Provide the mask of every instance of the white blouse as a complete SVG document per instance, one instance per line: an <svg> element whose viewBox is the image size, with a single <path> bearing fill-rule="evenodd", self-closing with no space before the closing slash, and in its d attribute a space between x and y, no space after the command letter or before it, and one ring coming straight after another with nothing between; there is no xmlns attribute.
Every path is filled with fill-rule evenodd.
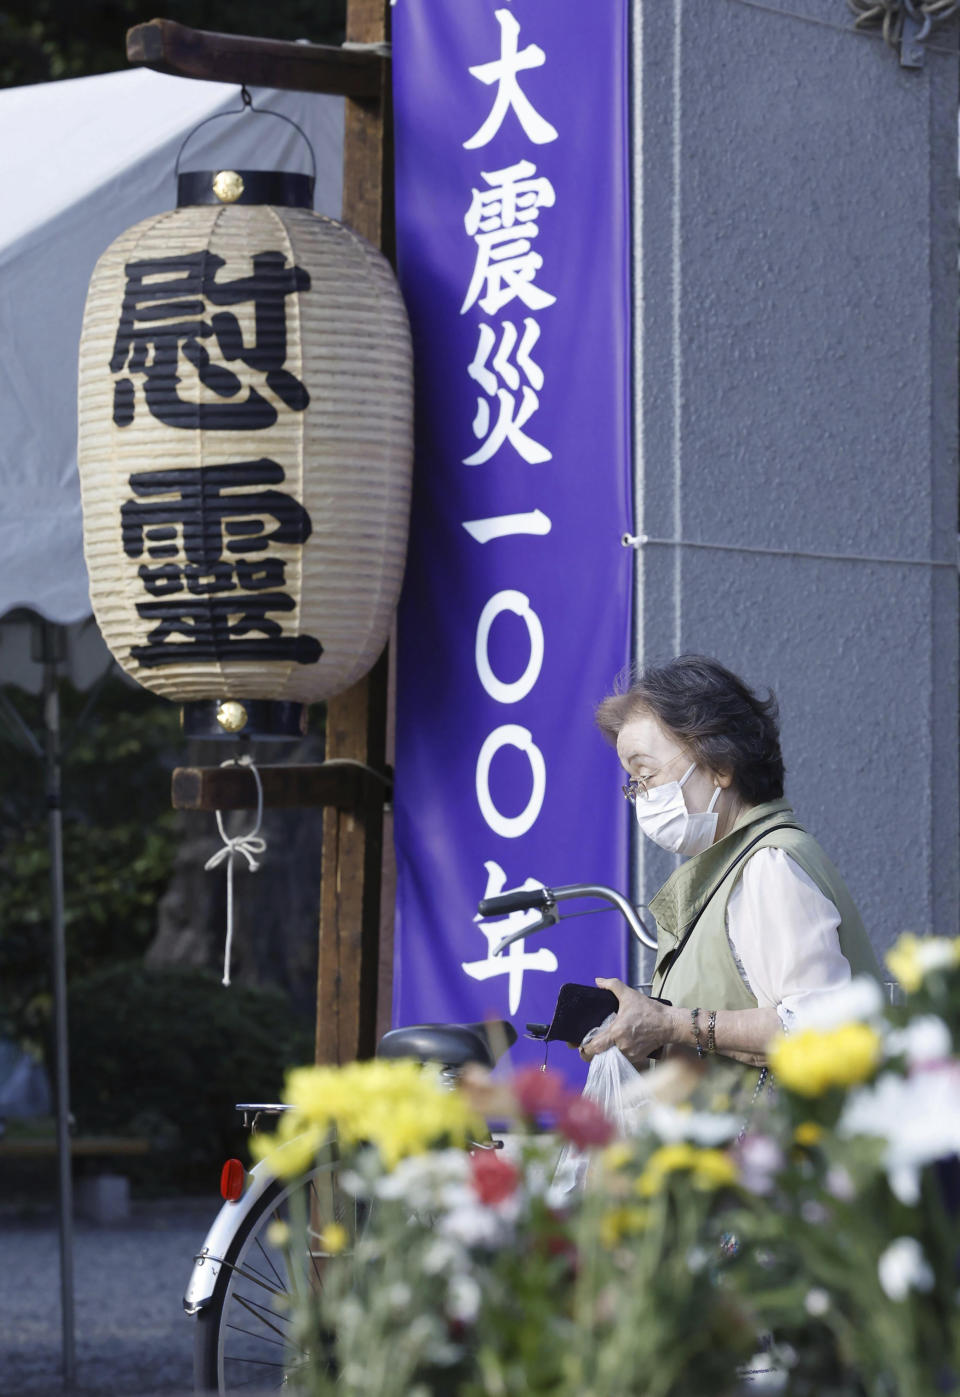
<svg viewBox="0 0 960 1397"><path fill-rule="evenodd" d="M851 968L840 947L838 933L840 918L837 908L805 872L784 850L765 846L749 858L727 905L727 936L745 982L761 1007L775 1007L785 1029L790 1029L796 1015L816 999L851 980Z"/></svg>

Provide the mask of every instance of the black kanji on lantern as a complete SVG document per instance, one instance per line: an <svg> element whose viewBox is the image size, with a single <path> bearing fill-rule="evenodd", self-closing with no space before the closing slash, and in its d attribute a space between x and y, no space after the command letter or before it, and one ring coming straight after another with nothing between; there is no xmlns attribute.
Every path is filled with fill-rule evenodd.
<svg viewBox="0 0 960 1397"><path fill-rule="evenodd" d="M163 596L181 593L185 590L198 596L235 591L258 591L285 586L285 563L276 557L254 561L218 562L211 565L203 565L166 563L156 567L140 566L138 573L147 592L154 596Z"/></svg>
<svg viewBox="0 0 960 1397"><path fill-rule="evenodd" d="M146 405L152 415L168 426L191 430L259 430L276 424L277 408L254 388L240 401L191 402L179 396L181 356L193 365L201 384L222 400L236 399L243 386L240 377L222 363L214 362L202 341L214 339L224 361L240 361L264 375L267 387L292 411L303 411L310 401L307 389L284 365L287 350L286 297L310 289L310 275L298 266L287 266L283 252L267 251L252 256L253 274L220 283L215 279L225 260L209 251L130 262L125 267L127 282L110 368L115 376L113 421L122 428L134 421L135 391L131 375L143 374ZM205 318L209 306L234 306L254 304L255 343L245 344L237 316L222 309Z"/></svg>
<svg viewBox="0 0 960 1397"><path fill-rule="evenodd" d="M212 661L290 661L300 664L314 664L322 655L322 646L316 638L307 635L285 636L279 622L269 617L268 612L290 612L296 607L293 599L285 593L261 593L199 600L166 600L137 604L137 612L145 620L155 623L147 636L148 644L131 647L131 656L145 667Z"/></svg>
<svg viewBox="0 0 960 1397"><path fill-rule="evenodd" d="M284 481L284 471L275 461L264 459L194 468L138 472L129 477L134 497L121 506L121 530L124 552L131 558L149 557L137 572L148 595L160 599L137 604L138 615L153 624L145 645L132 647L131 655L145 666L216 660L287 660L302 664L315 663L322 653L320 641L309 635L288 636L268 613L290 613L296 602L285 591L285 560L268 554L273 545L302 545L313 530L308 512L294 497L270 487Z"/></svg>
<svg viewBox="0 0 960 1397"><path fill-rule="evenodd" d="M192 468L137 472L128 478L136 499L127 500L121 507L121 524L124 552L133 559L145 553L155 559L179 555L178 530L186 560L207 570L221 561L225 545L227 553L246 554L267 551L272 543L303 544L313 531L309 515L301 503L281 490L249 488L277 484L286 478L281 466L268 458ZM264 529L264 517L273 519L277 526L271 530Z"/></svg>

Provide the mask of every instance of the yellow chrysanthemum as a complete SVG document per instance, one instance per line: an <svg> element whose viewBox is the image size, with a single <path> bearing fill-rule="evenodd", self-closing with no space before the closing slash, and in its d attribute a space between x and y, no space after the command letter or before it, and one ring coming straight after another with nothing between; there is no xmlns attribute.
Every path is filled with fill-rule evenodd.
<svg viewBox="0 0 960 1397"><path fill-rule="evenodd" d="M285 1221L275 1218L268 1226L266 1230L266 1239L271 1246L278 1249L286 1248L290 1241L291 1233L289 1225Z"/></svg>
<svg viewBox="0 0 960 1397"><path fill-rule="evenodd" d="M652 1197L663 1187L664 1181L670 1173L686 1170L691 1172L693 1185L702 1191L734 1184L737 1178L737 1170L733 1161L723 1150L698 1148L686 1141L662 1146L653 1153L635 1184L636 1192L642 1197Z"/></svg>
<svg viewBox="0 0 960 1397"><path fill-rule="evenodd" d="M408 1155L421 1153L441 1142L465 1145L484 1128L461 1093L447 1089L437 1071L410 1060L376 1060L337 1067L314 1067L295 1069L287 1077L286 1100L294 1109L282 1116L275 1135L254 1137L253 1150L256 1157L269 1157L272 1168L284 1178L303 1171L332 1133L344 1147L364 1142L375 1145L388 1169Z"/></svg>
<svg viewBox="0 0 960 1397"><path fill-rule="evenodd" d="M622 1141L617 1141L603 1150L601 1157L603 1166L612 1172L616 1172L624 1168L633 1158L633 1151L629 1145Z"/></svg>
<svg viewBox="0 0 960 1397"><path fill-rule="evenodd" d="M666 1173L686 1168L692 1167L698 1153L697 1148L686 1140L661 1146L650 1156L647 1168L663 1173Z"/></svg>
<svg viewBox="0 0 960 1397"><path fill-rule="evenodd" d="M599 1228L599 1236L602 1245L609 1248L615 1246L627 1236L638 1234L645 1229L649 1220L649 1209L635 1206L623 1206L608 1211L601 1217Z"/></svg>
<svg viewBox="0 0 960 1397"><path fill-rule="evenodd" d="M317 1241L321 1254L330 1255L337 1255L345 1249L349 1240L349 1235L346 1228L342 1224L335 1222L329 1222L321 1230L317 1237Z"/></svg>
<svg viewBox="0 0 960 1397"><path fill-rule="evenodd" d="M737 1171L734 1161L724 1151L717 1149L703 1149L698 1151L696 1160L693 1166L693 1183L696 1188L707 1191L731 1185L737 1181Z"/></svg>
<svg viewBox="0 0 960 1397"><path fill-rule="evenodd" d="M328 1132L315 1127L304 1126L300 1134L287 1135L292 1125L292 1114L281 1118L281 1125L275 1135L258 1134L251 1137L250 1150L255 1160L269 1159L271 1171L281 1178L291 1178L303 1173L310 1167L318 1152L328 1139Z"/></svg>
<svg viewBox="0 0 960 1397"><path fill-rule="evenodd" d="M794 1141L799 1145L807 1147L816 1145L824 1135L824 1128L815 1121L804 1121L797 1125L793 1134Z"/></svg>
<svg viewBox="0 0 960 1397"><path fill-rule="evenodd" d="M909 993L915 993L921 986L926 973L932 969L949 968L960 964L960 939L951 939L940 937L919 937L912 933L904 933L887 953L885 959L887 965L901 986Z"/></svg>
<svg viewBox="0 0 960 1397"><path fill-rule="evenodd" d="M770 1066L782 1087L803 1096L816 1097L835 1086L849 1086L864 1081L872 1074L880 1058L881 1039L874 1029L864 1023L849 1023L829 1031L805 1030L789 1037L778 1035L767 1050Z"/></svg>
<svg viewBox="0 0 960 1397"><path fill-rule="evenodd" d="M912 934L908 933L901 936L896 944L886 953L885 962L901 986L909 993L914 993L919 989L923 979L923 970L918 952L918 938Z"/></svg>

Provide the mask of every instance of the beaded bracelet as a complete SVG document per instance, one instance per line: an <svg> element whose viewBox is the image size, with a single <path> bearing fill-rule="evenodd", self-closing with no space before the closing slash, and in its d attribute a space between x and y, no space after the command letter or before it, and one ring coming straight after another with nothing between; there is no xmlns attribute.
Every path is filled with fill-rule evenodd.
<svg viewBox="0 0 960 1397"><path fill-rule="evenodd" d="M706 1049L706 1053L716 1053L715 1030L717 1014L717 1010L712 1010L709 1016L707 1032Z"/></svg>
<svg viewBox="0 0 960 1397"><path fill-rule="evenodd" d="M698 1057L702 1058L704 1055L704 1050L701 1042L698 1021L700 1011L699 1007L691 1008L691 1015L692 1029Z"/></svg>

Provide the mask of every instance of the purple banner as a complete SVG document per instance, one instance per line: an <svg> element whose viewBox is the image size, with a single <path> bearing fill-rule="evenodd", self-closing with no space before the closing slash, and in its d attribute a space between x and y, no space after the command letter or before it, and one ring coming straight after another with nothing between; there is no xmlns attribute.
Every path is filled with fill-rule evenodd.
<svg viewBox="0 0 960 1397"><path fill-rule="evenodd" d="M627 0L590 5L529 0L397 0L393 12L398 270L413 328L417 390L417 450L411 539L399 621L395 831L398 861L393 1023L510 1017L518 1026L550 1020L560 983L626 972L626 929L616 912L562 924L491 955L500 937L534 914L482 922L475 913L478 899L513 887L592 881L627 887L628 811L619 796L616 757L593 727L592 710L629 658L631 562L619 539L630 526ZM551 1057L576 1080L581 1074L577 1056L558 1047ZM542 1058L542 1049L521 1039L511 1059Z"/></svg>

